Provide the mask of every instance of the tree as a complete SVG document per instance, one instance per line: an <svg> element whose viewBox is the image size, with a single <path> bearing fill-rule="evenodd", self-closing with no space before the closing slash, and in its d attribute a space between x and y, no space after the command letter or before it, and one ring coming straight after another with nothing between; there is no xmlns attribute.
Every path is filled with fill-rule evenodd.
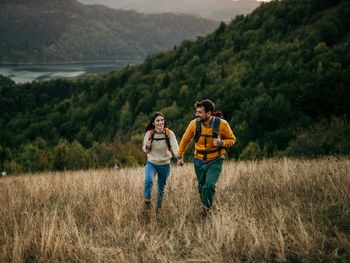
<svg viewBox="0 0 350 263"><path fill-rule="evenodd" d="M0 88L1 86L3 87L15 85L15 82L10 78L4 76L0 74Z"/></svg>
<svg viewBox="0 0 350 263"><path fill-rule="evenodd" d="M119 122L119 126L121 130L125 130L132 122L132 114L129 102L127 100L124 105L122 107L120 113Z"/></svg>
<svg viewBox="0 0 350 263"><path fill-rule="evenodd" d="M48 148L47 143L43 138L37 138L33 143L29 143L22 146L19 150L19 154L17 155L16 162L22 167L22 171L27 172L41 171L48 170L52 169L52 163L51 155Z"/></svg>
<svg viewBox="0 0 350 263"><path fill-rule="evenodd" d="M60 140L58 144L54 147L53 168L53 169L57 170L62 171L66 169L67 158L69 149L69 145L67 141L65 140Z"/></svg>

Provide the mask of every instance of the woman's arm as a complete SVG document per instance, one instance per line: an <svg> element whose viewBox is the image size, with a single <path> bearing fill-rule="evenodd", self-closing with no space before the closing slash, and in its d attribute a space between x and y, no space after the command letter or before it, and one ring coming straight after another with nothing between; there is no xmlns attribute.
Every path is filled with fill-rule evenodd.
<svg viewBox="0 0 350 263"><path fill-rule="evenodd" d="M170 143L171 149L175 157L176 155L177 157L179 147L178 144L176 137L174 132L170 130Z"/></svg>
<svg viewBox="0 0 350 263"><path fill-rule="evenodd" d="M151 142L149 137L150 133L150 131L147 131L144 137L142 149L146 154L150 152L151 150Z"/></svg>

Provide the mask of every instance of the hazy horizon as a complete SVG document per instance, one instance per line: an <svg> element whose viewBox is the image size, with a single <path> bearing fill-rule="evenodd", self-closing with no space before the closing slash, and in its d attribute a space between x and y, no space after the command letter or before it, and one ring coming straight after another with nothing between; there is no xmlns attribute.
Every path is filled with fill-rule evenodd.
<svg viewBox="0 0 350 263"><path fill-rule="evenodd" d="M222 21L231 21L235 16L243 14L244 15L250 13L263 2L267 2L271 0L179 0L175 1L169 0L78 0L80 3L89 5L94 4L104 5L108 7L116 9L131 10L141 13L164 13L168 12L175 13L189 14L213 20Z"/></svg>

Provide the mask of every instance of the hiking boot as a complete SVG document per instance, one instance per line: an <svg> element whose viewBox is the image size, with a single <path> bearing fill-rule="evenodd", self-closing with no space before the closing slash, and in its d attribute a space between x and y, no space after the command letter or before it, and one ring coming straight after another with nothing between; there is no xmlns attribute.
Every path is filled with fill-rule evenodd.
<svg viewBox="0 0 350 263"><path fill-rule="evenodd" d="M150 223L151 215L151 211L152 203L149 201L145 201L144 204L142 211L141 210L140 220L143 224L147 224Z"/></svg>
<svg viewBox="0 0 350 263"><path fill-rule="evenodd" d="M151 201L146 200L148 201L146 201L145 199L144 205L144 209L147 210L151 209L152 205Z"/></svg>
<svg viewBox="0 0 350 263"><path fill-rule="evenodd" d="M207 208L202 207L201 213L201 217L204 218L206 218L207 217L210 210Z"/></svg>
<svg viewBox="0 0 350 263"><path fill-rule="evenodd" d="M159 214L161 210L161 206L158 206L158 204L155 208L156 215L160 215Z"/></svg>

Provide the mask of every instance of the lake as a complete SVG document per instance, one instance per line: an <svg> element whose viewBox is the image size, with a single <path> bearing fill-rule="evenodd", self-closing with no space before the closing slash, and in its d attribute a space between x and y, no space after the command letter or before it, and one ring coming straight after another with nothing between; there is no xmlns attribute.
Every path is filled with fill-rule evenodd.
<svg viewBox="0 0 350 263"><path fill-rule="evenodd" d="M10 78L17 83L23 83L35 81L40 80L45 80L61 78L73 78L89 74L102 73L121 68L127 65L138 63L140 61L132 61L122 60L124 61L102 62L87 62L71 63L29 64L0 64L0 75L2 75Z"/></svg>

